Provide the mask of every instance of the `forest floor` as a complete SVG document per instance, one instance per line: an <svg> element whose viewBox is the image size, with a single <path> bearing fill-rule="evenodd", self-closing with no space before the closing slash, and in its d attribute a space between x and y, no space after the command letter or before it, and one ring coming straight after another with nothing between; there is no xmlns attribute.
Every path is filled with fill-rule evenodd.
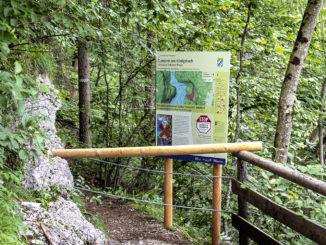
<svg viewBox="0 0 326 245"><path fill-rule="evenodd" d="M131 207L131 203L115 199L104 197L101 198L102 203L99 205L94 202L90 203L89 200L85 202L85 207L88 212L95 215L100 213L100 220L106 222L106 229L109 235L109 242L114 244L137 245L183 245L194 244L178 229L169 230L165 229L162 222L146 216L139 211ZM90 198L93 195L89 193L83 193Z"/></svg>

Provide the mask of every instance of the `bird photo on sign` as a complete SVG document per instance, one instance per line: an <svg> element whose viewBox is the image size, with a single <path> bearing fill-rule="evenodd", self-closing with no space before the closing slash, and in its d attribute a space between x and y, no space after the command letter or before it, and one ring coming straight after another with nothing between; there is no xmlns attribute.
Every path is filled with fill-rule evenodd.
<svg viewBox="0 0 326 245"><path fill-rule="evenodd" d="M159 146L163 146L168 145L166 146L172 145L172 115L168 115L161 114L157 115L157 145Z"/></svg>

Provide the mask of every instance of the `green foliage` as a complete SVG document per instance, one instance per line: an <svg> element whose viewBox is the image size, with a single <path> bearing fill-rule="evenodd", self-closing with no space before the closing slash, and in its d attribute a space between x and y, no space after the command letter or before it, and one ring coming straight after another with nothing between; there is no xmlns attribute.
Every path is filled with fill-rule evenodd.
<svg viewBox="0 0 326 245"><path fill-rule="evenodd" d="M25 228L22 222L22 215L19 211L17 202L20 198L24 198L27 194L20 187L20 182L21 176L17 176L17 172L15 173L6 169L0 168L0 207L1 211L0 216L0 244L25 244L24 239L19 236L19 232L20 233L24 234Z"/></svg>
<svg viewBox="0 0 326 245"><path fill-rule="evenodd" d="M42 150L44 149L43 140L43 134L39 126L38 117L32 117L29 112L25 110L24 99L31 97L35 97L38 93L36 82L29 76L19 74L22 72L22 66L17 61L14 63L15 67L13 73L2 71L0 69L0 78L2 82L0 86L0 101L2 110L0 112L0 117L1 121L0 128L0 150L4 153L0 159L0 165L4 164L4 161L12 162L14 159L25 160L29 159L29 155L24 148L24 143L29 141L36 147L29 152L34 156L36 156L36 149Z"/></svg>

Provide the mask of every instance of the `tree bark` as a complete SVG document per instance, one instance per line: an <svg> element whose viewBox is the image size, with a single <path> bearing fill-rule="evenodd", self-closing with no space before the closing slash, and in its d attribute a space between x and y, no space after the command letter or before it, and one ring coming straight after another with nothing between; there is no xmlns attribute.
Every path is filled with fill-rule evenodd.
<svg viewBox="0 0 326 245"><path fill-rule="evenodd" d="M240 108L241 104L240 91L240 79L243 69L243 68L244 46L246 38L248 27L250 22L251 14L251 8L252 2L250 1L248 5L248 9L247 18L243 33L242 32L241 47L239 57L239 62L240 62L239 66L239 70L235 79L236 87L237 108L236 120L236 124L235 135L233 141L233 142L237 142L239 137L240 129Z"/></svg>
<svg viewBox="0 0 326 245"><path fill-rule="evenodd" d="M89 149L92 145L91 140L91 132L89 131L90 125L90 118L91 114L90 107L90 100L91 96L90 91L90 76L89 53L87 49L89 44L86 42L80 42L78 46L78 62L79 96L79 140L84 143Z"/></svg>
<svg viewBox="0 0 326 245"><path fill-rule="evenodd" d="M321 96L320 116L319 119L319 149L320 161L322 166L325 167L324 151L323 132L324 132L323 125L323 120L324 106L324 102L326 95L326 79L325 79L322 87Z"/></svg>
<svg viewBox="0 0 326 245"><path fill-rule="evenodd" d="M236 87L237 109L236 118L236 127L233 142L237 142L239 137L240 131L240 113L241 105L240 88L241 84L240 83L240 79L242 74L243 68L244 55L245 51L244 47L248 30L249 25L250 23L251 13L252 1L250 1L247 7L248 9L246 23L242 34L241 43L241 48L239 54L239 70L237 74L235 79ZM232 192L232 180L230 179L228 184L226 200L226 209L230 208L229 207ZM227 219L224 219L224 225L225 231L224 231L227 236L228 233L228 226ZM232 156L232 164L233 166L236 162L236 157ZM244 239L248 244L248 239L244 237ZM246 164L242 165L247 168ZM242 240L243 238L239 239Z"/></svg>
<svg viewBox="0 0 326 245"><path fill-rule="evenodd" d="M287 68L283 82L279 102L277 126L274 143L275 150L273 158L275 162L286 163L287 159L290 142L291 132L293 122L294 110L294 102L298 83L303 65L316 25L319 13L322 6L323 0L309 0L306 7L303 18Z"/></svg>

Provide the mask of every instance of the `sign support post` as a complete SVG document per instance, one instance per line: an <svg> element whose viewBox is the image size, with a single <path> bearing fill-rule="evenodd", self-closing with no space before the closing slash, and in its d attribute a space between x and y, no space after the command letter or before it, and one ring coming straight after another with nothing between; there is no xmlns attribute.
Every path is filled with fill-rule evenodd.
<svg viewBox="0 0 326 245"><path fill-rule="evenodd" d="M214 164L213 167L213 176L216 176L216 178L213 178L213 195L212 208L216 210L221 210L221 199L222 181L222 177L221 179L222 173L222 165L218 164ZM213 211L212 214L212 245L218 245L220 241L221 221L221 212Z"/></svg>
<svg viewBox="0 0 326 245"><path fill-rule="evenodd" d="M172 205L173 203L173 176L172 171L173 173L173 160L168 158L164 160L164 168L165 172L172 172L170 173L165 173L164 186L164 203L168 205ZM172 228L173 222L173 207L171 206L164 206L164 224L165 228L169 229Z"/></svg>

